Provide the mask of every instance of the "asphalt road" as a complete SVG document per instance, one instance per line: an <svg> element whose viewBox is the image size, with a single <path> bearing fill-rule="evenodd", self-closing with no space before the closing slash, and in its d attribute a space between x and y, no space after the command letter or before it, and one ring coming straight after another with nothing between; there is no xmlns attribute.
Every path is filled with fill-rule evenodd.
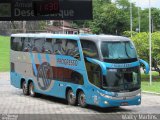
<svg viewBox="0 0 160 120"><path fill-rule="evenodd" d="M142 94L142 104L138 106L128 106L117 108L106 108L104 109L92 106L88 106L87 108L82 108L78 106L74 106L68 105L67 104L65 100L43 95L33 98L32 97L23 95L22 90L14 87L10 85L9 77L9 73L0 73L0 114L27 114L45 114L45 115L50 114L63 115L61 114L79 115L96 115L94 114L101 116L105 114L113 118L117 119L114 115L136 114L159 114L160 116L160 96L156 95L146 94ZM0 115L0 120L1 120L1 116ZM94 118L96 117L91 116ZM43 116L41 118L45 116L43 115ZM117 117L120 119L118 116ZM99 119L102 117L98 118ZM82 116L81 117L82 120Z"/></svg>

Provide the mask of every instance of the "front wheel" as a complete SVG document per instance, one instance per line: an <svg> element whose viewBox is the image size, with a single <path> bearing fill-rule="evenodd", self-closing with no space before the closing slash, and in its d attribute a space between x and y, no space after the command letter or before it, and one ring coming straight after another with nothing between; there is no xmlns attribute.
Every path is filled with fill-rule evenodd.
<svg viewBox="0 0 160 120"><path fill-rule="evenodd" d="M83 106L83 108L87 106L86 101L86 97L83 91L80 91L78 95L78 103L82 108Z"/></svg>
<svg viewBox="0 0 160 120"><path fill-rule="evenodd" d="M34 91L34 85L32 81L29 85L29 94L31 97L35 97L36 95L36 93Z"/></svg>
<svg viewBox="0 0 160 120"><path fill-rule="evenodd" d="M73 90L69 89L71 90L68 90L67 95L67 100L69 105L75 105L76 103L76 97L74 95Z"/></svg>

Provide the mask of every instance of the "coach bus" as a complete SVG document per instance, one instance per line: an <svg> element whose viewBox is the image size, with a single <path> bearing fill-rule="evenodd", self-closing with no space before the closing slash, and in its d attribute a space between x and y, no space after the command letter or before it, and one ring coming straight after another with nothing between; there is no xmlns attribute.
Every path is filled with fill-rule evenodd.
<svg viewBox="0 0 160 120"><path fill-rule="evenodd" d="M16 87L22 89L24 95L29 95L33 97L37 95L37 93L56 97L66 99L70 105L78 105L82 107L86 107L86 105L93 105L101 107L115 107L124 106L137 105L141 104L141 86L140 65L143 65L145 68L145 73L149 73L149 68L148 63L143 60L138 58L134 45L130 39L125 37L120 36L102 35L69 35L59 34L39 33L31 34L15 34L11 35L11 49L10 53L11 71L10 75L11 77L11 84Z"/></svg>

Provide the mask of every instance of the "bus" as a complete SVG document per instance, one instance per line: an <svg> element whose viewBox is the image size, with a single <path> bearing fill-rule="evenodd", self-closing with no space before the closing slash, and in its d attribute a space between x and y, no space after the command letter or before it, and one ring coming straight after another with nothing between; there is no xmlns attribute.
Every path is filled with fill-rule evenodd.
<svg viewBox="0 0 160 120"><path fill-rule="evenodd" d="M145 69L145 73L149 73L149 67L148 63L143 60L138 58L136 50L134 45L130 39L125 37L120 36L104 35L71 35L61 34L39 33L33 33L35 34L28 33L20 34L11 34L11 47L10 56L11 70L10 74L11 80L11 85L12 85L23 90L23 95L29 95L33 97L37 95L37 93L56 97L66 99L70 105L78 105L82 107L86 107L88 105L93 105L98 106L103 108L108 107L115 107L135 105L141 105L141 80L140 67L142 64Z"/></svg>

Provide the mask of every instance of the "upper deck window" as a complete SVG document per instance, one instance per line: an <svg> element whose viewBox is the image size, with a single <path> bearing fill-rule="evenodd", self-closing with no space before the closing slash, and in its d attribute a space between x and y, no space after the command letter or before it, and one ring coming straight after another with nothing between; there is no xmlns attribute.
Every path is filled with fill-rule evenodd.
<svg viewBox="0 0 160 120"><path fill-rule="evenodd" d="M76 40L64 39L56 39L55 38L54 43L53 49L55 54L60 55L72 56L73 57L79 59L80 57L79 49L78 44Z"/></svg>
<svg viewBox="0 0 160 120"><path fill-rule="evenodd" d="M50 54L61 55L71 56L77 59L80 59L80 56L78 44L76 40L64 39L45 38L26 37L12 37L11 40L11 49L15 51L27 52L38 53Z"/></svg>
<svg viewBox="0 0 160 120"><path fill-rule="evenodd" d="M81 40L81 43L83 51L84 56L87 57L94 58L98 58L98 51L95 43L91 41L83 40Z"/></svg>
<svg viewBox="0 0 160 120"><path fill-rule="evenodd" d="M22 51L23 47L22 49L23 46L23 43L20 37L13 38L12 36L11 41L11 49L17 51Z"/></svg>

